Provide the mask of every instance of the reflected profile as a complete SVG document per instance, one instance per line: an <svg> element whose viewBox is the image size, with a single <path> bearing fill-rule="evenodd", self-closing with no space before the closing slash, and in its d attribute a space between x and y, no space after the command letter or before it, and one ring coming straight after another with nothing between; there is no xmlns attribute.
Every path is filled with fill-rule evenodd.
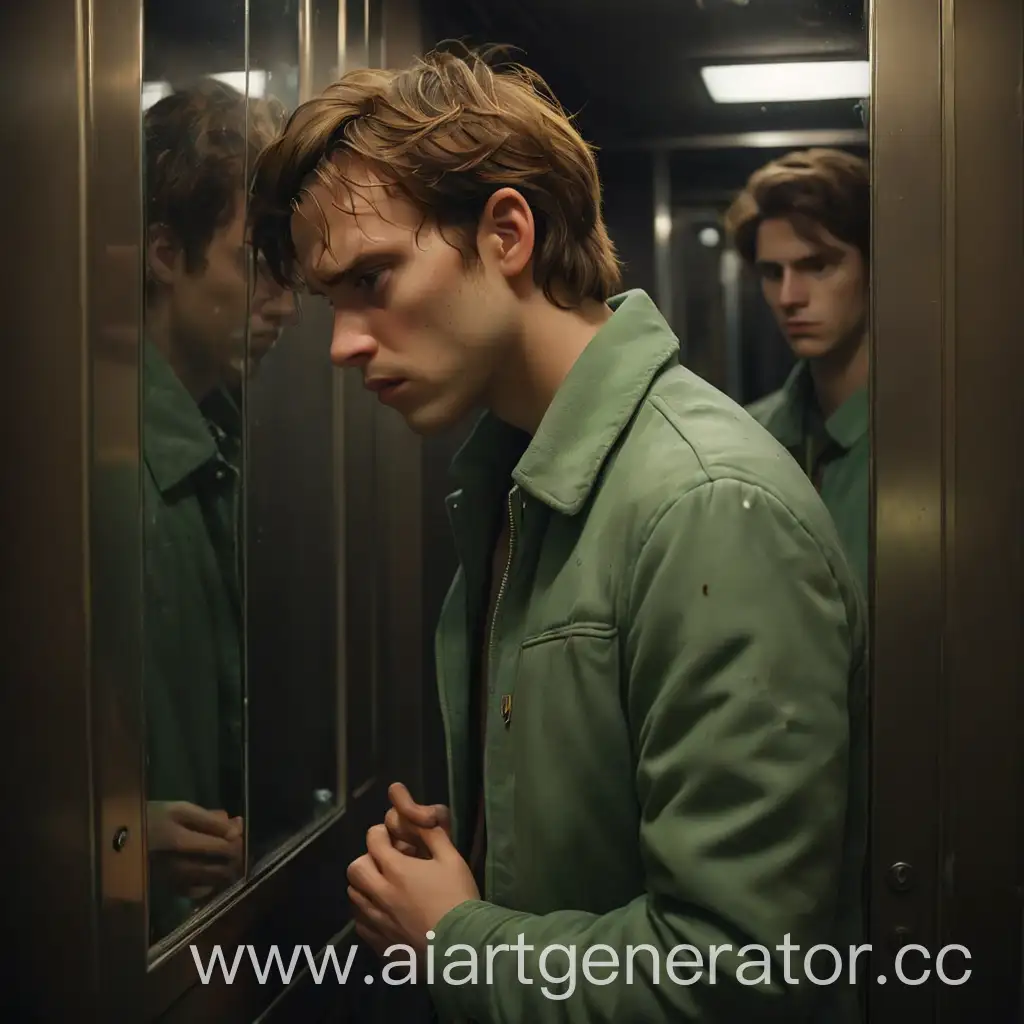
<svg viewBox="0 0 1024 1024"><path fill-rule="evenodd" d="M242 395L246 384L296 313L295 298L253 263L245 226L245 183L250 165L281 124L281 111L271 103L249 99L221 81L205 80L160 99L145 112L145 293L143 381L144 669L147 728L147 833L150 869L150 941L157 942L243 874L245 825L243 627L244 560L242 538L243 444Z"/></svg>

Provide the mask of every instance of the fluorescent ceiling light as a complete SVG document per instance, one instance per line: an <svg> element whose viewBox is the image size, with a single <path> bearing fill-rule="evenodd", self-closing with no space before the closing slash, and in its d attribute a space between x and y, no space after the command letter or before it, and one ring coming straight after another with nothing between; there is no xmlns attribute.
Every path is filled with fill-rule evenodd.
<svg viewBox="0 0 1024 1024"><path fill-rule="evenodd" d="M172 94L173 89L170 83L165 81L151 81L142 83L141 107L144 112L160 100ZM222 82L241 93L245 93L246 83L246 71L216 73L208 77ZM249 97L260 98L264 96L266 89L267 71L248 71Z"/></svg>
<svg viewBox="0 0 1024 1024"><path fill-rule="evenodd" d="M866 61L827 61L823 62L796 62L777 64L751 64L702 67L701 74L712 100L717 103L761 103L865 98L870 94L870 64Z"/></svg>
<svg viewBox="0 0 1024 1024"><path fill-rule="evenodd" d="M262 98L266 88L267 75L266 71L250 70L248 74L248 96L252 98ZM242 93L246 93L246 71L236 71L215 74L208 76L224 83Z"/></svg>
<svg viewBox="0 0 1024 1024"><path fill-rule="evenodd" d="M144 112L147 110L161 99L171 94L172 88L169 82L161 81L154 81L142 83L141 108Z"/></svg>

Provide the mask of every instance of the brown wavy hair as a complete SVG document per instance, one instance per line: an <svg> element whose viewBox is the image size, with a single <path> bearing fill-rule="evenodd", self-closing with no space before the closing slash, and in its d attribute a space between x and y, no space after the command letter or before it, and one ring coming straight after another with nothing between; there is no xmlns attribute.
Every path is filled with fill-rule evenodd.
<svg viewBox="0 0 1024 1024"><path fill-rule="evenodd" d="M145 219L147 228L160 224L170 231L183 252L187 271L194 272L203 268L207 250L215 232L231 221L237 211L237 197L247 190L247 178L261 150L280 132L285 120L285 109L275 100L253 100L218 80L206 79L162 99L147 110L144 119L145 188L146 194Z"/></svg>
<svg viewBox="0 0 1024 1024"><path fill-rule="evenodd" d="M870 259L870 175L868 161L847 152L831 149L810 149L789 154L762 167L753 174L726 214L725 226L742 258L749 264L755 263L758 230L763 220L788 219L803 237L818 242L817 229L823 227L838 240L858 248L867 266Z"/></svg>
<svg viewBox="0 0 1024 1024"><path fill-rule="evenodd" d="M585 299L606 300L620 285L620 265L602 218L600 184L595 157L541 77L518 63L491 66L499 47L478 51L435 50L404 70L360 69L347 73L320 96L301 105L290 118L282 135L263 152L255 170L250 205L252 244L280 285L302 286L291 233L291 217L313 178L354 193L359 186L345 170L365 169L415 206L426 223L434 224L470 263L475 257L475 231L490 195L502 187L516 187L529 202L535 222L534 280L552 302L564 308L578 307Z"/></svg>

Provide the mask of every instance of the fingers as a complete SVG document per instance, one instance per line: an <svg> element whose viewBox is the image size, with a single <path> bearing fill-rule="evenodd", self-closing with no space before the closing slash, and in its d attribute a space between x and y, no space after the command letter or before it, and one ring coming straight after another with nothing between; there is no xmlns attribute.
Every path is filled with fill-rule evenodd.
<svg viewBox="0 0 1024 1024"><path fill-rule="evenodd" d="M377 825L369 829L367 835L367 852L379 870L382 874L386 871L386 867L398 853L392 844L388 829L383 825Z"/></svg>
<svg viewBox="0 0 1024 1024"><path fill-rule="evenodd" d="M389 787L388 795L393 807L399 817L420 828L432 828L438 825L438 809L440 805L422 805L415 802L405 785L401 783L394 783Z"/></svg>
<svg viewBox="0 0 1024 1024"><path fill-rule="evenodd" d="M448 832L441 828L420 830L420 839L427 849L429 856L435 859L443 859L449 857L453 852L457 853Z"/></svg>
<svg viewBox="0 0 1024 1024"><path fill-rule="evenodd" d="M232 873L226 865L212 864L187 858L171 857L166 864L167 875L173 880L176 890L188 892L198 888L220 888L234 880Z"/></svg>
<svg viewBox="0 0 1024 1024"><path fill-rule="evenodd" d="M384 824L393 840L401 840L406 842L410 842L414 836L407 822L402 818L393 806L386 813L384 820Z"/></svg>
<svg viewBox="0 0 1024 1024"><path fill-rule="evenodd" d="M230 819L224 810L209 810L185 801L178 801L170 805L169 813L172 820L190 830L225 839L229 838L236 830L234 822L242 819Z"/></svg>
<svg viewBox="0 0 1024 1024"><path fill-rule="evenodd" d="M448 807L444 805L433 805L437 819L438 824L450 837L451 831L451 824L450 811Z"/></svg>
<svg viewBox="0 0 1024 1024"><path fill-rule="evenodd" d="M372 899L374 894L382 891L385 881L373 857L368 853L352 861L347 870L347 879L350 885L368 898Z"/></svg>
<svg viewBox="0 0 1024 1024"><path fill-rule="evenodd" d="M358 922L368 926L375 931L382 934L386 929L388 922L387 916L375 903L353 886L348 886L348 896Z"/></svg>
<svg viewBox="0 0 1024 1024"><path fill-rule="evenodd" d="M173 854L227 860L237 859L236 843L230 842L226 839L190 829L176 824L169 832L169 852Z"/></svg>
<svg viewBox="0 0 1024 1024"><path fill-rule="evenodd" d="M384 824L388 831L393 847L404 855L422 858L427 858L428 853L419 838L418 829L409 822L399 816L398 812L392 807L385 815Z"/></svg>

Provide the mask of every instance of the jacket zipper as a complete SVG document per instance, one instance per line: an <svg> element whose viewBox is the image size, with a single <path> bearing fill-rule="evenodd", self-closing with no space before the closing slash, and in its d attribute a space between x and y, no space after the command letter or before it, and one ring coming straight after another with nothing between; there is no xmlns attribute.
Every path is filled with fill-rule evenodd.
<svg viewBox="0 0 1024 1024"><path fill-rule="evenodd" d="M492 617L489 641L488 666L488 696L492 695L490 683L494 676L494 652L495 630L499 608L507 586L516 536L516 528L512 504L513 498L518 489L518 485L514 485L508 495L507 502L509 525L509 548L507 558Z"/></svg>
<svg viewBox="0 0 1024 1024"><path fill-rule="evenodd" d="M488 649L488 672L486 696L489 710L493 692L492 683L496 676L495 653L495 645L496 625L500 606L507 587L516 537L516 528L513 510L513 499L518 490L518 485L514 485L507 496L507 506L509 526L509 547L505 566L491 619ZM487 718L485 713L483 773L483 789L484 819L486 824L487 731L486 724ZM487 858L485 853L484 864L484 876L487 877Z"/></svg>

